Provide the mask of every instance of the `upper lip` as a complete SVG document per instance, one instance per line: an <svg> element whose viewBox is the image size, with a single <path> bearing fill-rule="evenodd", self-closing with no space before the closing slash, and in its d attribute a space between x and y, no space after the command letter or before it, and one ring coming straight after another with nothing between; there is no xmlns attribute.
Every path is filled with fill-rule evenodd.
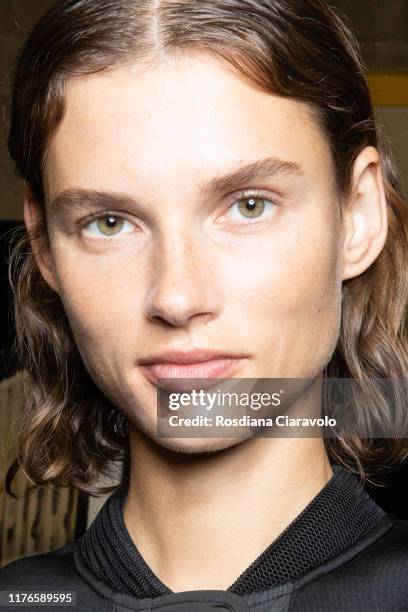
<svg viewBox="0 0 408 612"><path fill-rule="evenodd" d="M238 359L246 356L207 349L196 348L191 350L175 350L165 351L142 359L138 362L143 365L148 365L160 363L187 364L200 363L216 359Z"/></svg>

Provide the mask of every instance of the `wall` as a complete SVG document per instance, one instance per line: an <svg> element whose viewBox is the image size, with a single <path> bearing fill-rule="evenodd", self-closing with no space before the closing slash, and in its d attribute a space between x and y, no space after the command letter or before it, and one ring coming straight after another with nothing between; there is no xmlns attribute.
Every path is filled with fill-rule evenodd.
<svg viewBox="0 0 408 612"><path fill-rule="evenodd" d="M346 15L359 41L366 62L371 70L386 72L395 71L400 72L408 69L408 0L329 0L329 5L335 5L341 15Z"/></svg>
<svg viewBox="0 0 408 612"><path fill-rule="evenodd" d="M22 183L15 175L12 163L9 159L5 143L6 135L8 90L7 83L10 72L10 67L17 52L32 25L51 4L51 0L0 0L0 135L0 219L21 219L22 212L21 203Z"/></svg>
<svg viewBox="0 0 408 612"><path fill-rule="evenodd" d="M382 125L385 133L391 144L395 162L399 171L402 184L404 188L405 195L408 196L408 106L402 107L377 107L376 114L379 121Z"/></svg>

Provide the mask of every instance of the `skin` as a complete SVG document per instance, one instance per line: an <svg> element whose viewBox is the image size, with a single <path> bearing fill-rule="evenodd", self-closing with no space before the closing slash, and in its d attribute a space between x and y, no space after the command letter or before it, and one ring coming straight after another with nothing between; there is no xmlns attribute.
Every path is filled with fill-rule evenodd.
<svg viewBox="0 0 408 612"><path fill-rule="evenodd" d="M188 53L147 70L136 64L102 74L72 79L67 88L65 116L51 139L44 167L49 246L38 253L37 262L46 281L60 294L84 363L97 384L128 416L132 454L131 484L125 506L125 523L137 547L158 577L174 591L211 588L226 589L317 494L333 474L321 438L159 438L156 432L156 388L145 378L137 360L163 350L203 347L247 354L235 376L243 378L303 377L319 379L336 345L339 332L342 281L362 273L380 253L387 235L386 208L378 151L368 146L355 161L352 189L346 202L339 202L328 142L308 105L254 89L222 61L202 53ZM51 205L66 189L90 189L127 196L129 202L115 212L127 220L116 236L106 237L89 215L104 212L92 205L78 211L71 203L56 208ZM242 165L271 156L298 164L302 172L259 178L207 197L199 186ZM238 211L243 190L257 189L268 203L258 218L249 220ZM30 228L39 217L39 207L28 191L25 200L25 222ZM317 393L312 392L312 400L318 409Z"/></svg>

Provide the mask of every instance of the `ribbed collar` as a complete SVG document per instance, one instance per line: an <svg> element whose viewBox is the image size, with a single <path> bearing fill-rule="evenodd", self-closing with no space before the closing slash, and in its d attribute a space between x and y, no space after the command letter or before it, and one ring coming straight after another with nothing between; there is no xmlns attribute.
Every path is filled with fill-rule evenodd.
<svg viewBox="0 0 408 612"><path fill-rule="evenodd" d="M357 477L338 465L333 465L334 474L325 486L309 504L279 536L237 579L226 591L240 595L269 589L300 577L310 570L333 558L351 546L377 525L386 513L377 505L360 484ZM110 587L113 591L141 598L160 596L173 593L151 570L132 541L123 519L123 503L127 490L118 490L106 501L93 522L79 542L79 552L82 561L93 575Z"/></svg>

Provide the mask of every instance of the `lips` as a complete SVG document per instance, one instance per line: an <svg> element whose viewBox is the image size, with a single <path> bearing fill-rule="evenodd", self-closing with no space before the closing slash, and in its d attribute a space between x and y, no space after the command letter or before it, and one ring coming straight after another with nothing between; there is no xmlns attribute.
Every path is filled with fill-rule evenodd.
<svg viewBox="0 0 408 612"><path fill-rule="evenodd" d="M181 381L178 379L208 379L197 381L199 387L207 387L211 383L211 379L218 378L228 378L233 375L236 371L243 363L246 357L242 355L226 355L219 354L205 350L196 350L188 352L171 352L163 353L153 358L140 361L141 366L148 380L155 385L167 388L195 387L194 381ZM160 379L166 379L166 381L160 381Z"/></svg>

